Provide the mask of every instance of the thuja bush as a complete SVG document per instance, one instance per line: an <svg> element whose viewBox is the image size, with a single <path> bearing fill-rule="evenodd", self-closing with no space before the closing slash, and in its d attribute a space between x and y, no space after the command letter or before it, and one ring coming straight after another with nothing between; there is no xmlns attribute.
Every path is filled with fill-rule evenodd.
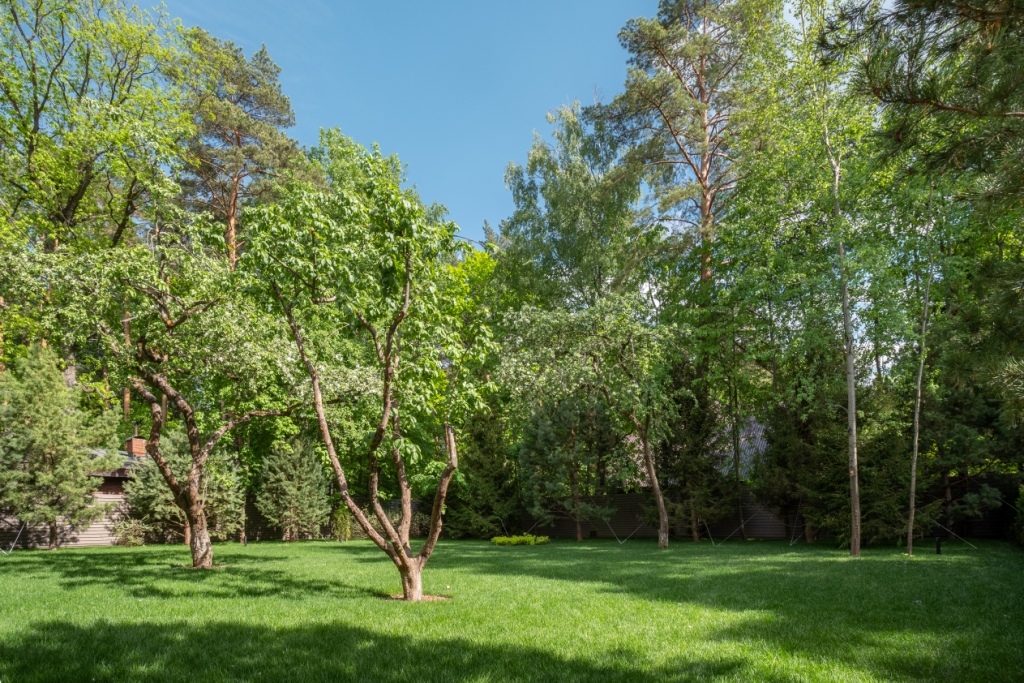
<svg viewBox="0 0 1024 683"><path fill-rule="evenodd" d="M547 536L537 536L527 534L519 536L499 536L491 539L492 543L498 546L539 545L548 543L551 539Z"/></svg>
<svg viewBox="0 0 1024 683"><path fill-rule="evenodd" d="M149 527L141 520L129 518L125 518L116 522L113 526L113 534L117 545L127 547L135 547L144 545L146 535L149 531Z"/></svg>
<svg viewBox="0 0 1024 683"><path fill-rule="evenodd" d="M350 511L344 505L340 505L334 509L331 518L331 523L332 537L336 540L340 542L351 540L353 533L352 516Z"/></svg>

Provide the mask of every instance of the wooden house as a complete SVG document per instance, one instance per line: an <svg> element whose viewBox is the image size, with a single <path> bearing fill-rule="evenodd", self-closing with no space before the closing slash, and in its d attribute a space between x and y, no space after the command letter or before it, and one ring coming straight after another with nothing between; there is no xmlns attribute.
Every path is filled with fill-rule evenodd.
<svg viewBox="0 0 1024 683"><path fill-rule="evenodd" d="M124 458L121 467L109 472L97 472L90 475L103 480L94 495L97 504L107 504L109 508L105 515L85 528L76 530L66 526L60 527L60 547L81 547L114 545L113 524L124 515L124 485L131 477L132 470L146 457L146 440L138 435L126 439L124 450L118 453ZM42 525L24 528L19 518L0 512L0 547L7 551L17 539L17 548L48 548L48 529Z"/></svg>

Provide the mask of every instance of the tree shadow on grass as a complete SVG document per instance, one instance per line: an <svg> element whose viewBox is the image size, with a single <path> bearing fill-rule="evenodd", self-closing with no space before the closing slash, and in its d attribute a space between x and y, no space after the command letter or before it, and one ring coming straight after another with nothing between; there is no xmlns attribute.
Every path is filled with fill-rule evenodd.
<svg viewBox="0 0 1024 683"><path fill-rule="evenodd" d="M710 639L756 647L768 643L775 652L794 654L808 661L833 662L887 679L952 680L1018 680L1024 668L1024 587L1018 579L1024 569L1024 554L1005 544L982 545L981 550L905 561L897 551L875 551L853 561L844 552L823 548L792 548L785 543L738 543L721 546L677 544L669 551L657 551L653 544L635 544L630 548L603 541L582 544L560 543L531 548L499 548L477 545L439 554L432 570L539 578L574 583L593 582L599 591L667 603L743 613L748 617L716 630Z"/></svg>
<svg viewBox="0 0 1024 683"><path fill-rule="evenodd" d="M183 554L176 548L157 548L141 552L137 550L110 550L100 553L23 553L13 562L0 565L0 581L6 575L23 580L33 576L58 577L58 581L67 589L102 587L137 598L153 598L174 599L193 597L233 599L240 597L273 597L293 599L313 596L339 599L385 595L367 588L333 580L297 577L291 571L264 566L277 559L227 552L225 565L211 570L195 570L180 562Z"/></svg>
<svg viewBox="0 0 1024 683"><path fill-rule="evenodd" d="M16 681L377 681L385 683L404 681L512 681L557 680L563 683L591 681L643 683L658 681L697 681L737 675L746 667L743 660L727 659L650 670L634 659L613 653L584 660L563 658L542 650L505 646L487 646L464 639L421 639L383 634L339 623L295 628L267 628L232 623L193 625L185 623L128 625L99 622L85 627L55 622L34 624L16 639L0 642L0 679Z"/></svg>

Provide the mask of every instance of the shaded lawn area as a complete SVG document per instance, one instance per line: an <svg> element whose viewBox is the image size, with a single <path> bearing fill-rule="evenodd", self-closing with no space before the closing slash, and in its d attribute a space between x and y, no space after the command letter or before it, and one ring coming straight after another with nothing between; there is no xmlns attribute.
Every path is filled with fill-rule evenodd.
<svg viewBox="0 0 1024 683"><path fill-rule="evenodd" d="M186 547L105 548L56 551L18 551L0 559L0 681L395 681L498 681L893 680L1008 681L1024 679L1024 551L1007 544L947 545L942 556L924 553L909 560L892 548L867 550L859 561L831 547L759 542L712 545L676 542L669 551L657 551L652 541L555 542L546 546L499 548L482 541L443 541L424 574L424 592L452 596L449 601L411 605L381 598L399 590L397 571L369 542L217 545L214 559L225 567L204 573L183 568L189 558Z"/></svg>

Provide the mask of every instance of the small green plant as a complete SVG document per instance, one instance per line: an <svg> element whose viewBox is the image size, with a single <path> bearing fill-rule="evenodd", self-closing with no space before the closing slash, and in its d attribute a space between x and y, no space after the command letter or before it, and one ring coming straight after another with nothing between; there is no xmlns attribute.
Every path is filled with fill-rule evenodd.
<svg viewBox="0 0 1024 683"><path fill-rule="evenodd" d="M503 536L493 537L491 540L495 545L500 546L539 545L548 543L551 539L547 536L537 536L526 534L519 536Z"/></svg>
<svg viewBox="0 0 1024 683"><path fill-rule="evenodd" d="M340 504L334 511L331 518L333 537L339 542L351 540L352 536L352 514L344 504Z"/></svg>
<svg viewBox="0 0 1024 683"><path fill-rule="evenodd" d="M149 531L149 527L140 520L128 518L115 522L113 529L116 544L120 546L131 547L143 546L145 541L145 536Z"/></svg>

